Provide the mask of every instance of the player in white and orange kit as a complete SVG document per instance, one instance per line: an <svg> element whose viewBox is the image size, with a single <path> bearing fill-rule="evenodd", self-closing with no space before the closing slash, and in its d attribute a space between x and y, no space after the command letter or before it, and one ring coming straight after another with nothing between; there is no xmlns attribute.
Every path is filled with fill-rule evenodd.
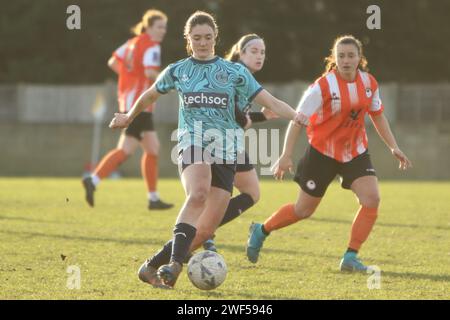
<svg viewBox="0 0 450 320"><path fill-rule="evenodd" d="M160 45L166 33L167 17L163 12L151 9L144 14L141 22L132 29L135 36L127 41L114 52L108 63L109 67L118 74L118 96L119 112L125 113L129 111L141 94L152 85L159 73L161 62L161 52ZM154 103L146 108L121 135L117 147L104 156L91 175L82 181L86 192L86 199L90 206L94 206L94 192L101 179L107 177L123 162L132 155L140 144L143 150L141 165L142 174L147 184L149 202L148 209L168 209L174 205L165 203L160 199L157 190L159 141L154 127L152 114Z"/></svg>
<svg viewBox="0 0 450 320"><path fill-rule="evenodd" d="M314 213L326 191L327 187L337 175L341 176L341 184L343 188L352 190L358 199L360 207L353 222L348 247L340 264L341 271L366 271L367 267L358 259L357 254L361 246L368 237L376 220L380 199L376 174L370 159L364 117L368 113L379 135L390 149L392 154L400 161L399 168L404 170L411 166L411 162L399 148L383 112L384 107L381 101L377 82L373 76L367 72L367 61L363 54L361 42L352 36L343 36L336 39L331 54L326 60L328 62L326 72L304 93L297 110L303 115L302 123L307 129L307 135L309 144L303 157L299 162L294 180L301 186L297 203L284 205L262 224L256 223L251 225L247 248L247 256L251 262L256 263L265 238L273 231L282 228L309 217ZM293 163L291 158L301 127L290 123L285 138L283 152L273 168L275 177L280 180L286 171L292 171Z"/></svg>

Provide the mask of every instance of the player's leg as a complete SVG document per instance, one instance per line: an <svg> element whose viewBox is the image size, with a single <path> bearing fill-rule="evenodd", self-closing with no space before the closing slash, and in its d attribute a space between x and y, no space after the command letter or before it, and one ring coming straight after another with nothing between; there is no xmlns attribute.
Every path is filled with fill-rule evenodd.
<svg viewBox="0 0 450 320"><path fill-rule="evenodd" d="M83 185L85 189L85 196L86 200L90 206L94 207L94 193L101 180L109 176L112 172L116 170L120 164L124 162L128 157L134 153L139 144L139 140L135 136L129 135L124 130L121 134L117 147L104 156L91 175L83 179Z"/></svg>
<svg viewBox="0 0 450 320"><path fill-rule="evenodd" d="M200 247L202 243L206 240L210 239L221 222L229 202L231 194L232 193L221 188L216 187L212 186L210 193L207 200L205 208L196 224L197 232L196 236L191 245L191 252Z"/></svg>
<svg viewBox="0 0 450 320"><path fill-rule="evenodd" d="M191 245L190 252L198 248L202 243L206 239L212 235L223 219L223 216L228 205L233 185L233 181L232 177L234 173L230 166L223 168L213 165L212 174L211 190L206 201L204 209L196 224L197 232L195 237ZM162 249L149 260L149 264L154 270L163 265L169 263L171 256L173 241L169 240Z"/></svg>
<svg viewBox="0 0 450 320"><path fill-rule="evenodd" d="M143 153L141 161L141 167L142 175L146 183L147 188L148 192L149 209L158 209L160 210L172 208L174 204L169 204L162 201L157 191L158 169L158 159L160 144L156 131L143 131L141 145L143 149Z"/></svg>
<svg viewBox="0 0 450 320"><path fill-rule="evenodd" d="M205 207L207 198L210 192L211 180L211 169L210 165L204 163L188 165L183 171L181 177L182 182L186 195L186 199L179 213L173 232L172 250L169 264L160 266L158 270L158 275L166 285L173 287L180 273L192 242L196 234L196 224Z"/></svg>
<svg viewBox="0 0 450 320"><path fill-rule="evenodd" d="M378 180L367 152L348 163L343 165L342 174L343 178L342 183L342 187L353 191L357 198L360 206L352 224L349 243L347 250L340 264L341 271L360 271L365 272L367 269L358 258L357 255L362 245L368 238L377 218L380 199L380 195L378 185Z"/></svg>
<svg viewBox="0 0 450 320"><path fill-rule="evenodd" d="M259 180L256 171L252 165L249 169L244 168L238 164L236 174L234 180L234 185L240 192L240 194L230 199L229 203L224 216L219 226L221 226L235 219L259 201L260 193ZM203 246L205 250L217 251L213 238L213 237L204 242Z"/></svg>
<svg viewBox="0 0 450 320"><path fill-rule="evenodd" d="M380 198L379 194L377 177L373 176L367 176L356 179L352 184L351 189L357 196L360 206L353 221L351 229L350 238L347 250L341 262L340 267L341 271L360 271L365 272L367 269L358 258L357 255L362 245L368 238L377 218Z"/></svg>
<svg viewBox="0 0 450 320"><path fill-rule="evenodd" d="M251 223L247 245L247 257L252 263L256 263L258 261L260 250L262 249L263 243L269 234L273 231L286 227L309 217L313 214L320 203L322 197L315 197L310 195L302 190L300 190L296 203L288 204L282 206L269 217L263 224L257 223Z"/></svg>
<svg viewBox="0 0 450 320"><path fill-rule="evenodd" d="M223 219L224 215L229 203L230 197L232 193L234 179L236 168L235 164L211 164L211 190L212 192L208 197L207 203L203 212L197 223L199 228L197 234L191 246L191 252L197 248L200 247L203 242L213 235L215 230Z"/></svg>
<svg viewBox="0 0 450 320"><path fill-rule="evenodd" d="M302 159L299 161L294 179L301 188L298 198L295 204L285 204L272 214L263 224L259 223L252 223L249 230L249 235L247 243L247 257L252 263L256 263L259 257L260 251L266 238L272 231L280 229L290 225L300 220L305 219L312 215L315 211L326 191L329 185L336 175L338 167L334 160L321 154L310 146L308 146Z"/></svg>
<svg viewBox="0 0 450 320"><path fill-rule="evenodd" d="M223 218L224 213L228 204L231 192L212 186L207 198L204 209L197 221L195 227L197 231L190 247L189 252L191 252L199 247L206 239L210 238ZM142 281L151 283L145 280L151 278L146 274L152 274L151 280L155 278L156 274L163 280L162 283L167 286L173 287L181 270L182 263L186 262L187 255L184 255L183 261L174 258L175 245L173 240L169 240L160 251L142 265L139 271L139 276ZM158 282L152 286L160 286Z"/></svg>
<svg viewBox="0 0 450 320"><path fill-rule="evenodd" d="M223 219L219 225L223 225L235 219L241 214L250 208L259 201L260 197L260 193L259 180L255 168L249 171L245 171L237 172L235 176L234 185L241 193L235 197L231 198Z"/></svg>

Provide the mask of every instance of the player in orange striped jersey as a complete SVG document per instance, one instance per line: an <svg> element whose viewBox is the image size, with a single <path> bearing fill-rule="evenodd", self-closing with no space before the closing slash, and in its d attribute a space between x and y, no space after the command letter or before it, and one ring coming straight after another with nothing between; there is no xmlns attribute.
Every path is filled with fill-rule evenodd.
<svg viewBox="0 0 450 320"><path fill-rule="evenodd" d="M294 180L298 183L301 189L296 204L285 204L262 224L255 223L251 225L247 248L247 256L251 262L256 263L265 238L273 231L282 228L309 217L314 213L326 191L327 187L337 175L341 176L341 184L343 188L352 190L358 199L360 206L352 225L348 248L340 264L341 271L366 271L367 267L358 259L357 254L361 246L368 237L376 220L380 199L376 175L370 159L364 120L364 115L368 113L379 135L389 148L394 157L399 160L399 168L404 170L413 165L399 148L384 114L377 82L373 76L367 72L367 61L363 54L361 42L352 36L343 36L336 39L330 56L326 59L327 63L326 71L304 94L297 109L303 116L303 125L307 127L308 145L305 154L298 165ZM292 171L293 163L291 158L301 127L290 123L285 138L283 152L273 168L275 177L281 179L286 171Z"/></svg>
<svg viewBox="0 0 450 320"><path fill-rule="evenodd" d="M159 73L160 67L160 45L166 33L167 17L163 12L151 9L146 12L141 21L132 30L135 36L127 41L114 52L108 63L109 67L118 74L118 94L119 112L125 113L129 111L140 95L153 84ZM148 187L149 209L167 209L173 206L160 200L157 190L159 141L154 128L152 113L155 104L150 104L133 122L129 127L122 132L116 149L111 150L101 161L95 169L92 175L82 180L86 193L86 199L90 206L94 206L94 192L101 179L107 177L141 145L143 152L141 163L141 171Z"/></svg>

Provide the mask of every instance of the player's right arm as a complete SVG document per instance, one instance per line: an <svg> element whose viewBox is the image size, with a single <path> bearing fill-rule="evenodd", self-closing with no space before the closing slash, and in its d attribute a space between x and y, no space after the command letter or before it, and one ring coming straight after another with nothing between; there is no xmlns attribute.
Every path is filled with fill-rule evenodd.
<svg viewBox="0 0 450 320"><path fill-rule="evenodd" d="M272 170L276 179L282 179L286 171L293 172L293 165L292 156L296 143L301 132L302 125L298 125L291 121L286 132L284 142L282 154L272 168Z"/></svg>

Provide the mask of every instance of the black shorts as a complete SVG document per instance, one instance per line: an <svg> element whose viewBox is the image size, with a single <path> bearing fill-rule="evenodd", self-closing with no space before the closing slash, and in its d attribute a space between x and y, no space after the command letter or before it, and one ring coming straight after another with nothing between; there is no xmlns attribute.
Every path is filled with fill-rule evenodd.
<svg viewBox="0 0 450 320"><path fill-rule="evenodd" d="M325 194L326 190L329 185L338 174L342 177L341 186L345 189L350 189L353 181L360 177L367 176L376 176L376 173L371 162L370 156L367 150L363 153L350 161L345 163L341 163L334 159L324 155L309 145L302 159L299 161L294 179L299 185L303 191L312 196L317 197L321 197Z"/></svg>
<svg viewBox="0 0 450 320"><path fill-rule="evenodd" d="M253 170L254 168L253 164L250 163L250 160L248 155L247 152L243 152L243 153L237 155L237 161L236 168L236 172L247 172ZM244 160L244 161L242 164L241 161Z"/></svg>
<svg viewBox="0 0 450 320"><path fill-rule="evenodd" d="M125 135L134 137L140 141L141 139L142 141L142 133L145 131L154 131L153 113L149 112L141 112L132 122L125 130Z"/></svg>
<svg viewBox="0 0 450 320"><path fill-rule="evenodd" d="M203 149L191 146L191 147L183 151L180 151L179 158L179 169L180 177L183 170L192 164L197 163L205 163L210 164L212 177L211 178L211 186L219 188L228 191L232 195L234 181L234 177L236 170L236 164L220 163L215 163L211 161L210 157L203 158ZM194 159L195 150L202 153L197 153L202 155L202 159Z"/></svg>

